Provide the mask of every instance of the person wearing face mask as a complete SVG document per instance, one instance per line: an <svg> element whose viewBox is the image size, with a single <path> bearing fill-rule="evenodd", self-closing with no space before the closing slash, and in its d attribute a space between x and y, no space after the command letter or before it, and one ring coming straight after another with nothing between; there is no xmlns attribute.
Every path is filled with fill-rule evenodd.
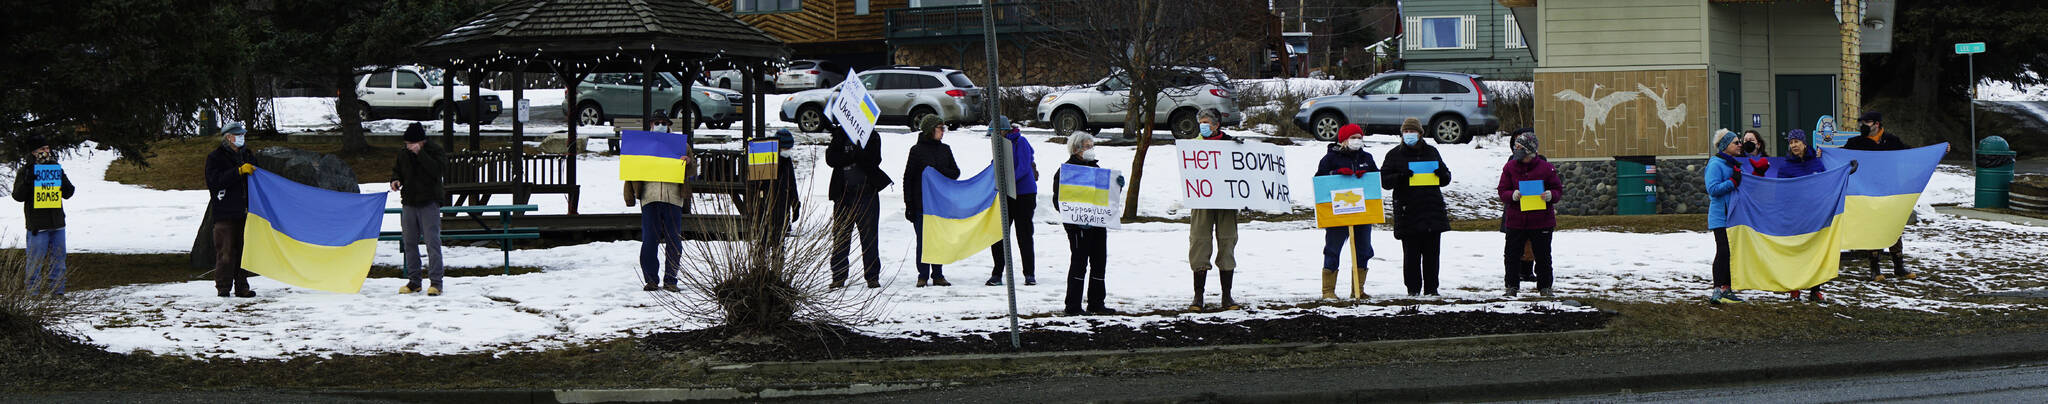
<svg viewBox="0 0 2048 404"><path fill-rule="evenodd" d="M1883 125L1881 112L1869 111L1858 117L1859 130L1862 135L1847 140L1842 148L1851 150L1890 151L1911 149L1898 136L1887 130ZM1917 274L1904 268L1903 263L1903 237L1889 249L1894 267L1894 276L1905 279L1915 279ZM1881 281L1886 278L1880 271L1880 255L1885 250L1868 250L1863 252L1869 259L1873 279ZM1917 213L1908 218L1907 224L1917 222Z"/></svg>
<svg viewBox="0 0 2048 404"><path fill-rule="evenodd" d="M251 274L241 268L241 254L243 246L243 226L247 216L248 194L246 177L255 171L254 156L246 147L246 129L241 122L233 122L223 128L223 142L207 156L204 173L209 193L209 209L212 220L212 233L216 258L214 267L215 287L219 297L228 297L232 288L233 296L252 299L257 294L248 286L247 277Z"/></svg>
<svg viewBox="0 0 2048 404"><path fill-rule="evenodd" d="M1219 270L1220 303L1224 310L1234 310L1241 307L1232 300L1231 292L1236 264L1234 250L1238 237L1239 211L1235 209L1192 209L1190 213L1190 231L1189 263L1194 276L1193 283L1194 299L1189 309L1198 311L1204 309L1203 297L1209 271L1212 267ZM1229 135L1217 128L1216 110L1205 110L1198 114L1199 136L1204 140L1227 140L1241 143L1244 141Z"/></svg>
<svg viewBox="0 0 2048 404"><path fill-rule="evenodd" d="M1523 274L1525 246L1533 256L1534 269L1538 292L1544 297L1553 297L1553 267L1551 257L1552 236L1556 225L1555 202L1562 191L1562 183L1553 165L1538 152L1539 140L1532 129L1517 130L1511 141L1512 156L1505 165L1496 189L1504 206L1502 226L1506 233L1506 247L1504 253L1506 296L1516 297ZM1544 209L1524 211L1520 206L1523 198L1520 185L1522 181L1542 181L1544 191L1540 197L1545 203Z"/></svg>
<svg viewBox="0 0 2048 404"><path fill-rule="evenodd" d="M1450 224L1441 188L1452 181L1451 173L1436 149L1420 137L1422 127L1419 119L1410 117L1401 124L1402 143L1389 150L1381 167L1383 174L1383 188L1392 190L1393 208L1390 214L1394 223L1394 236L1401 241L1403 249L1404 282L1410 296L1438 296L1438 278L1441 234L1449 230ZM1416 173L1410 168L1413 162L1435 162L1438 185L1428 186L1411 185L1411 180Z"/></svg>
<svg viewBox="0 0 2048 404"><path fill-rule="evenodd" d="M38 208L33 200L37 181L36 169L38 165L59 166L56 156L42 136L30 134L20 144L30 153L16 173L13 194L15 200L23 203L24 217L27 232L26 243L25 271L27 275L25 291L30 295L39 293L38 281L50 285L51 295L55 297L63 297L65 293L66 275L65 213L62 207ZM59 199L70 199L76 192L74 184L59 170Z"/></svg>
<svg viewBox="0 0 2048 404"><path fill-rule="evenodd" d="M1744 147L1738 141L1740 136L1726 129L1719 129L1714 136L1717 155L1709 160L1704 177L1705 187L1710 198L1708 217L1708 228L1713 232L1716 245L1714 258L1711 265L1712 285L1713 289L1709 297L1709 302L1715 304L1744 302L1731 289L1731 278L1729 265L1730 253L1727 233L1728 211L1733 194L1740 184L1741 176L1738 170L1744 165L1738 161Z"/></svg>
<svg viewBox="0 0 2048 404"><path fill-rule="evenodd" d="M1745 130L1740 138L1742 157L1742 161L1752 174L1758 176L1765 176L1771 165L1768 154L1758 132L1754 130Z"/></svg>
<svg viewBox="0 0 2048 404"><path fill-rule="evenodd" d="M1819 156L1820 150L1809 146L1807 142L1807 133L1798 129L1793 129L1787 133L1785 140L1790 154L1783 159L1781 165L1776 173L1776 178L1794 178L1821 172L1826 169ZM1808 289L1806 295L1811 302L1819 303L1824 301L1822 290L1824 283ZM1792 300L1797 301L1801 296L1801 292L1796 290L1789 293Z"/></svg>
<svg viewBox="0 0 2048 404"><path fill-rule="evenodd" d="M1105 307L1106 229L1101 227L1072 224L1063 224L1071 250L1064 311L1066 315L1096 314L1100 315L1117 314L1116 310ZM1099 167L1095 153L1093 136L1079 133L1068 136L1067 147L1070 157L1065 163L1080 166ZM1059 200L1059 187L1054 187L1054 201ZM1115 179L1120 186L1124 183L1124 178ZM1059 173L1056 169L1055 178L1059 178ZM1055 204L1056 210L1061 205Z"/></svg>
<svg viewBox="0 0 2048 404"><path fill-rule="evenodd" d="M1370 237L1371 225L1325 227L1325 243L1323 249L1322 285L1321 292L1323 299L1337 299L1336 286L1339 276L1338 268L1348 239L1353 253L1351 271L1350 296L1354 299L1366 299L1362 289L1367 271L1367 263L1374 255ZM1338 142L1331 144L1318 166L1315 176L1340 175L1362 177L1369 173L1379 171L1373 155L1365 150L1364 132L1358 124L1348 124L1338 130Z"/></svg>
<svg viewBox="0 0 2048 404"><path fill-rule="evenodd" d="M951 179L959 179L960 170L949 146L942 142L946 130L944 120L934 115L927 115L919 124L919 140L909 151L904 173L904 192L905 216L917 233L916 257L922 257L922 250L925 243L922 233L922 179L927 167ZM942 265L924 263L920 260L916 265L918 273L917 287L951 285L945 278Z"/></svg>

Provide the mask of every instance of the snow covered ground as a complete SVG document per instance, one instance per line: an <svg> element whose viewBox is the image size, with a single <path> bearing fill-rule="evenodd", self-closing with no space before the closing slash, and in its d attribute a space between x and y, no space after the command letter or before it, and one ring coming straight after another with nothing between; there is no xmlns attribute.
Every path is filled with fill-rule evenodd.
<svg viewBox="0 0 2048 404"><path fill-rule="evenodd" d="M396 352L440 354L542 350L574 343L703 326L674 319L638 288L637 242L606 242L512 252L513 261L545 270L526 275L450 278L444 297L396 296L401 279L371 279L359 295L297 290L263 278L252 279L262 298L215 299L209 281L128 286L96 291L112 299L105 313L71 319L70 326L110 350L199 357L267 358ZM1926 211L1921 217L1933 220L1908 234L1907 253L1930 268L1930 278L1881 285L1859 280L1838 282L1836 300L1848 304L1928 310L2002 308L1940 296L2045 280L2047 273L1989 275L1972 266L1985 260L2038 264L2048 230L1955 218ZM1702 295L1712 251L1711 235L1701 232L1655 234L1565 230L1556 237L1558 290L1565 296L1590 296L1643 301L1690 301ZM81 148L65 162L81 192L67 203L72 252L146 253L181 252L189 247L205 206L203 191L161 191L103 181L112 154ZM979 286L992 266L985 253L947 268L954 287L913 288L911 227L902 217L901 188L882 193L882 255L888 305L880 323L865 329L880 334L985 332L1002 328L1003 288ZM1026 321L1027 326L1078 327L1081 321L1143 323L1185 318L1219 321L1248 316L1279 316L1296 310L1269 308L1316 299L1323 233L1307 221L1245 223L1237 250L1240 270L1235 296L1254 308L1240 312L1132 317L1049 318ZM1109 305L1129 312L1184 307L1189 297L1186 224L1145 223L1110 233ZM1444 235L1442 287L1446 296L1424 310L1585 310L1551 302L1499 300L1502 236L1495 232L1454 232ZM1041 195L1035 237L1040 285L1017 288L1019 309L1028 313L1057 312L1061 307L1067 247L1046 195ZM1467 214L1482 217L1506 152L1495 142L1441 147L1455 180L1448 191ZM1375 231L1367 292L1379 303L1347 308L1316 309L1337 315L1386 315L1405 305L1386 301L1405 292L1399 276L1399 243L1383 228ZM635 212L621 201L616 157L584 156L581 161L582 213ZM1144 216L1181 217L1173 145L1155 146L1139 210ZM820 139L794 149L808 207L826 208ZM1972 179L1949 166L1932 183L1920 203L1968 202ZM946 138L968 174L988 166L989 142L970 128ZM1284 147L1295 166L1294 189L1312 189L1307 170L1324 152L1326 142ZM447 247L449 266L495 267L501 254L489 248ZM912 136L884 132L884 166L898 179ZM1065 159L1064 146L1031 134L1043 175ZM1128 168L1134 149L1103 146L1098 152L1107 167ZM397 243L385 242L375 258L377 264L400 265ZM544 214L565 212L565 198L545 197L536 199ZM19 223L21 210L0 209L0 223ZM1383 138L1369 147L1378 155L1392 145ZM18 246L19 234L0 234L10 247ZM363 184L366 193L386 190L385 184Z"/></svg>

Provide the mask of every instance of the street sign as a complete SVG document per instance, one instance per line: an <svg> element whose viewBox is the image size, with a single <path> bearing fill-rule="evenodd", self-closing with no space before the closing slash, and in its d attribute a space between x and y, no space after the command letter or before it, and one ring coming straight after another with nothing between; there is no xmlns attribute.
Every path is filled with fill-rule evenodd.
<svg viewBox="0 0 2048 404"><path fill-rule="evenodd" d="M1977 42L1975 43L1958 43L1954 45L1956 54L1970 54L1983 53L1987 50L1984 42Z"/></svg>

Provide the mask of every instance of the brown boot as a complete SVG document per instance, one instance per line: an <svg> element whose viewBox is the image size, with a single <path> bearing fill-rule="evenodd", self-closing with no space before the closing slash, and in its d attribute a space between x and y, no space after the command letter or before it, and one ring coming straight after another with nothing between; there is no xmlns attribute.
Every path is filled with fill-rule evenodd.
<svg viewBox="0 0 2048 404"><path fill-rule="evenodd" d="M1333 269L1324 269L1322 272L1322 289L1321 287L1322 299L1336 300L1338 297L1335 291L1338 275L1337 271Z"/></svg>
<svg viewBox="0 0 2048 404"><path fill-rule="evenodd" d="M1192 311L1199 311L1203 309L1204 303L1203 298L1207 275L1207 271L1193 271L1193 287L1194 295L1192 304L1188 309Z"/></svg>

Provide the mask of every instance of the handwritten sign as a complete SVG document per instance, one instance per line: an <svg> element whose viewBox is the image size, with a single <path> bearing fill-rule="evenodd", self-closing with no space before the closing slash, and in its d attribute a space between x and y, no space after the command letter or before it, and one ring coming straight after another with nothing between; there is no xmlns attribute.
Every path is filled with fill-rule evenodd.
<svg viewBox="0 0 2048 404"><path fill-rule="evenodd" d="M866 146L881 111L855 70L849 69L845 79L836 87L837 94L827 103L827 112L847 133L856 146Z"/></svg>
<svg viewBox="0 0 2048 404"><path fill-rule="evenodd" d="M63 173L60 165L50 164L40 164L33 167L34 183L33 197L34 209L53 209L62 208L62 197Z"/></svg>
<svg viewBox="0 0 2048 404"><path fill-rule="evenodd" d="M1312 180L1315 190L1317 227L1322 228L1385 223L1384 205L1381 189L1381 172L1370 172L1363 176L1337 175L1316 176Z"/></svg>
<svg viewBox="0 0 2048 404"><path fill-rule="evenodd" d="M1409 186L1442 186L1441 179L1435 173L1440 165L1439 161L1418 161L1408 163L1411 174L1409 181Z"/></svg>
<svg viewBox="0 0 2048 404"><path fill-rule="evenodd" d="M1251 209L1273 212L1283 212L1292 208L1286 173L1286 155L1279 146L1263 143L1239 143L1221 140L1181 140L1176 143L1179 150L1180 172L1182 178L1183 206L1190 209Z"/></svg>
<svg viewBox="0 0 2048 404"><path fill-rule="evenodd" d="M1547 209L1547 205L1543 198L1545 191L1544 183L1540 180L1527 180L1518 182L1520 195L1520 211L1534 211Z"/></svg>
<svg viewBox="0 0 2048 404"><path fill-rule="evenodd" d="M1122 211L1122 187L1116 179L1123 177L1119 170L1067 164L1060 167L1056 184L1059 194L1057 202L1063 223L1114 229L1120 227Z"/></svg>

